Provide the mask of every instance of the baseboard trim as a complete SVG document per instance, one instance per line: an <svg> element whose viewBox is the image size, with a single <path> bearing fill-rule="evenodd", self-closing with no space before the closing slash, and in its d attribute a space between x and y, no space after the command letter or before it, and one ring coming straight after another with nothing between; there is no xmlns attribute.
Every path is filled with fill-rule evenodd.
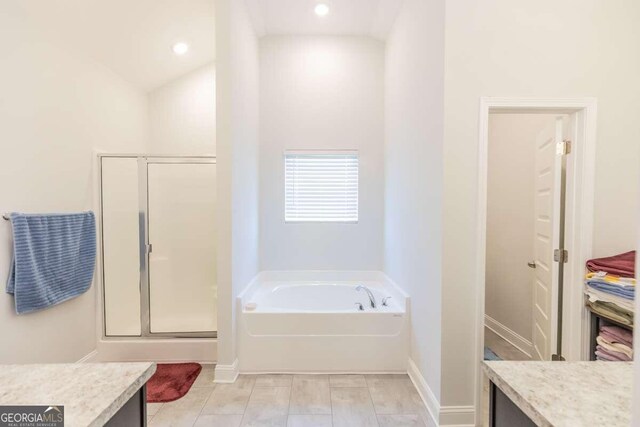
<svg viewBox="0 0 640 427"><path fill-rule="evenodd" d="M407 372L427 409L430 420L425 420L426 424L430 424L438 426L455 427L471 427L475 426L475 408L473 405L469 406L441 406L438 400L419 370L413 359L409 358Z"/></svg>
<svg viewBox="0 0 640 427"><path fill-rule="evenodd" d="M98 353L97 348L74 363L87 363L96 362L97 360Z"/></svg>
<svg viewBox="0 0 640 427"><path fill-rule="evenodd" d="M231 365L224 365L218 364L215 368L214 383L231 383L235 382L239 374L239 363L237 357Z"/></svg>
<svg viewBox="0 0 640 427"><path fill-rule="evenodd" d="M440 408L440 422L439 426L456 427L470 427L475 426L475 406L446 406Z"/></svg>
<svg viewBox="0 0 640 427"><path fill-rule="evenodd" d="M493 318L485 314L485 326L515 347L530 358L532 357L533 351L533 343Z"/></svg>
<svg viewBox="0 0 640 427"><path fill-rule="evenodd" d="M439 425L438 421L439 417L440 407L439 402L435 395L422 375L414 361L409 357L407 373L417 390L427 410L428 414L431 419L432 424Z"/></svg>

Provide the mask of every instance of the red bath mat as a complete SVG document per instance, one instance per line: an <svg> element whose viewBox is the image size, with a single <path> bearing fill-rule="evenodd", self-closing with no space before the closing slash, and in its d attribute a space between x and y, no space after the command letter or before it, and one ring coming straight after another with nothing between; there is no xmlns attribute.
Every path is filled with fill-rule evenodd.
<svg viewBox="0 0 640 427"><path fill-rule="evenodd" d="M158 364L156 371L147 383L147 402L151 403L162 402L170 402L178 399L184 396L189 390L202 369L201 365L197 363L177 363L173 364Z"/></svg>

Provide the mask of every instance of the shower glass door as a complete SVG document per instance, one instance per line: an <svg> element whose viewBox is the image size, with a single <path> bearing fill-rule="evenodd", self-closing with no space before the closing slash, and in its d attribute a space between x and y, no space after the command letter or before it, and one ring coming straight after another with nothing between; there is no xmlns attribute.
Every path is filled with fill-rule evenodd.
<svg viewBox="0 0 640 427"><path fill-rule="evenodd" d="M128 155L100 155L102 260L104 315L104 334L108 337L215 337L217 328L216 239L216 165L214 157L155 157Z"/></svg>
<svg viewBox="0 0 640 427"><path fill-rule="evenodd" d="M147 168L148 202L149 277L149 325L151 334L212 332L216 331L216 255L215 251L216 237L215 195L216 191L216 164L149 163Z"/></svg>

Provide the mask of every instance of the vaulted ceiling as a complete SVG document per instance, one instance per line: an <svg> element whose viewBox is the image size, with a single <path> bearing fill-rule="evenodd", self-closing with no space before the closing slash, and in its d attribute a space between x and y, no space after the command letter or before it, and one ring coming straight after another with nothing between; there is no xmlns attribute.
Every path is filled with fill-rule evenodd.
<svg viewBox="0 0 640 427"><path fill-rule="evenodd" d="M215 60L215 35L214 0L2 0L18 2L27 18L49 37L77 52L104 65L140 89L149 91ZM403 0L245 0L258 36L271 35L347 35L370 36L384 40ZM190 47L188 53L182 56L175 56L170 48L177 42L185 41ZM326 3L331 9L327 16L319 17L313 12L317 3Z"/></svg>
<svg viewBox="0 0 640 427"><path fill-rule="evenodd" d="M36 24L45 34L71 49L104 65L142 90L148 91L213 61L215 57L215 39L214 0L19 0L26 16ZM174 43L183 41L191 45L189 50L184 56L176 56L171 49Z"/></svg>
<svg viewBox="0 0 640 427"><path fill-rule="evenodd" d="M384 40L393 23L403 0L246 0L254 26L259 35L349 35L370 36ZM318 17L314 12L314 7L319 3L326 3L330 9L329 14L323 17Z"/></svg>

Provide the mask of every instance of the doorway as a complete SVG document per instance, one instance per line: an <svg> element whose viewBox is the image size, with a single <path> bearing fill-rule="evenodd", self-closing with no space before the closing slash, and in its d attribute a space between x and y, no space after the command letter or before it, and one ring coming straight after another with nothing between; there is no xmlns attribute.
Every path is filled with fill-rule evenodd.
<svg viewBox="0 0 640 427"><path fill-rule="evenodd" d="M564 114L491 113L489 120L489 132L485 280L485 360L551 360L553 354L562 357L557 350L559 341L558 326L562 319L558 311L558 292L562 285L561 264L553 261L554 248L562 248L564 244L564 214L567 165L571 169L571 158L568 153L557 155L557 147L570 139L573 116Z"/></svg>
<svg viewBox="0 0 640 427"><path fill-rule="evenodd" d="M480 367L487 344L496 348L494 355L501 359L520 360L588 360L588 324L583 302L581 281L584 271L584 263L591 254L591 243L596 100L482 98L480 111L477 267L477 338L476 420L483 420L483 378ZM504 144L492 152L492 139L500 125ZM493 169L500 161L507 165L511 171ZM523 125L529 118L530 128Z"/></svg>

